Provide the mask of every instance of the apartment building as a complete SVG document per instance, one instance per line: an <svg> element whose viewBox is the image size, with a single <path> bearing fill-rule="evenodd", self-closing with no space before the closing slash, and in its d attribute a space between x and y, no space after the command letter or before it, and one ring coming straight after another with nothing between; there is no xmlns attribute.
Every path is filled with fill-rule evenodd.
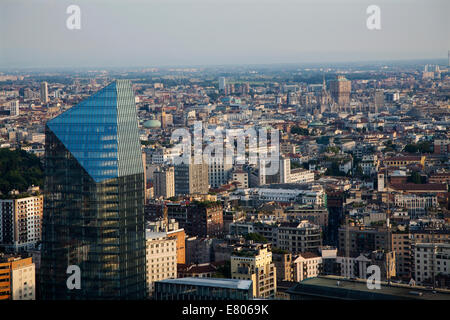
<svg viewBox="0 0 450 320"><path fill-rule="evenodd" d="M276 268L272 260L272 254L266 245L263 245L258 248L247 250L243 250L234 253L231 257L231 273L232 279L247 280L252 280L253 292L253 298L274 298L276 294Z"/></svg>
<svg viewBox="0 0 450 320"><path fill-rule="evenodd" d="M153 187L154 185L154 198L158 198L162 197L166 199L175 196L174 167L162 167L155 170L153 174L154 180Z"/></svg>
<svg viewBox="0 0 450 320"><path fill-rule="evenodd" d="M293 261L293 265L294 275L293 281L299 282L309 278L316 277L320 274L322 266L322 257L315 253L309 252L304 252L299 254L297 258Z"/></svg>
<svg viewBox="0 0 450 320"><path fill-rule="evenodd" d="M412 216L422 215L426 213L427 209L434 208L438 207L438 202L436 194L419 194L421 195L413 194L396 194L394 198L394 202L396 206L402 207L408 210L408 213Z"/></svg>
<svg viewBox="0 0 450 320"><path fill-rule="evenodd" d="M275 267L277 271L277 277L276 277L278 282L283 281L294 281L293 263L293 259L292 254L291 254L286 251L278 250L279 251L272 252L272 257Z"/></svg>
<svg viewBox="0 0 450 320"><path fill-rule="evenodd" d="M0 254L0 300L36 300L35 266L31 257L23 258L19 256Z"/></svg>
<svg viewBox="0 0 450 320"><path fill-rule="evenodd" d="M428 285L439 285L440 280L449 282L450 268L450 243L419 243L415 245L414 251L415 267L414 277L417 284Z"/></svg>
<svg viewBox="0 0 450 320"><path fill-rule="evenodd" d="M154 282L165 279L173 278L177 278L177 242L176 238L171 237L170 238L166 232L154 232L146 231L146 271L147 293L149 297L152 296L154 288Z"/></svg>
<svg viewBox="0 0 450 320"><path fill-rule="evenodd" d="M291 222L281 223L278 228L277 241L277 247L284 250L287 250L293 254L297 254L307 252L317 252L322 245L321 228L317 225L311 223L306 220L304 220L299 223L295 222Z"/></svg>
<svg viewBox="0 0 450 320"><path fill-rule="evenodd" d="M191 163L187 164L179 164L175 166L174 176L175 178L175 195L204 194L208 193L209 188L208 171L208 163L195 164L192 158Z"/></svg>
<svg viewBox="0 0 450 320"><path fill-rule="evenodd" d="M240 184L239 187L244 189L249 187L248 173L240 169L237 169L233 171L231 175L232 179L233 182L237 182Z"/></svg>
<svg viewBox="0 0 450 320"><path fill-rule="evenodd" d="M388 250L390 245L390 234L385 227L348 226L348 239L347 236L346 227L344 226L339 228L339 250L343 252L349 252L350 255L357 255L363 252L371 252L377 250Z"/></svg>
<svg viewBox="0 0 450 320"><path fill-rule="evenodd" d="M395 253L396 257L396 273L398 277L409 280L412 275L412 264L411 237L409 232L392 232L392 249Z"/></svg>
<svg viewBox="0 0 450 320"><path fill-rule="evenodd" d="M228 183L231 173L233 166L232 161L227 161L225 157L220 158L218 157L211 157L208 166L208 174L209 184L211 188L217 188L223 185Z"/></svg>
<svg viewBox="0 0 450 320"><path fill-rule="evenodd" d="M37 243L41 241L42 231L43 199L42 195L41 195L13 199L0 199L0 247L3 247L6 251L17 252L26 249L34 248Z"/></svg>
<svg viewBox="0 0 450 320"><path fill-rule="evenodd" d="M189 236L200 236L198 237L216 236L221 235L223 231L223 208L221 204L216 202L207 201L199 202L196 201L190 204L187 209L187 220L186 231Z"/></svg>

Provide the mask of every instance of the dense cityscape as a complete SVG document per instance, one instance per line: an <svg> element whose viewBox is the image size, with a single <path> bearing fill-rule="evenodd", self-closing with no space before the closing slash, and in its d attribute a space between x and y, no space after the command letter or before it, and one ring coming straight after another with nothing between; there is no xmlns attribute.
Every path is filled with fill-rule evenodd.
<svg viewBox="0 0 450 320"><path fill-rule="evenodd" d="M89 68L73 70L19 70L0 73L0 300L118 299L149 300L225 300L394 299L450 300L450 50L448 60L376 62L372 63L141 68Z"/></svg>

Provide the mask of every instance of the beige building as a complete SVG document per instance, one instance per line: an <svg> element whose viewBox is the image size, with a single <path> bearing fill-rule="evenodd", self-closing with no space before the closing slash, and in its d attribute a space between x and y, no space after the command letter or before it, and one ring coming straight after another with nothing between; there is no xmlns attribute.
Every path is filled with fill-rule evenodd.
<svg viewBox="0 0 450 320"><path fill-rule="evenodd" d="M151 297L153 293L155 281L172 278L177 278L177 239L173 237L168 236L166 232L154 232L146 231L146 256L147 288L148 296Z"/></svg>
<svg viewBox="0 0 450 320"><path fill-rule="evenodd" d="M322 257L316 254L309 252L299 253L298 257L293 261L294 268L293 266L294 274L294 281L299 282L304 280L308 278L317 277L320 273L322 262Z"/></svg>
<svg viewBox="0 0 450 320"><path fill-rule="evenodd" d="M330 91L331 95L335 102L341 106L349 105L350 101L351 85L351 81L347 80L343 75L339 75L337 79L337 80L330 81Z"/></svg>
<svg viewBox="0 0 450 320"><path fill-rule="evenodd" d="M12 256L0 255L0 300L36 300L35 289L35 265L32 261L32 257L26 258L22 258L18 256Z"/></svg>
<svg viewBox="0 0 450 320"><path fill-rule="evenodd" d="M277 272L276 274L277 282L286 281L294 281L293 278L294 280L293 264L292 266L293 261L292 254L286 252L288 251L278 250L278 252L272 252L272 256Z"/></svg>
<svg viewBox="0 0 450 320"><path fill-rule="evenodd" d="M27 249L34 248L37 242L41 241L42 229L43 202L43 198L42 194L37 196L34 196L16 199L0 199L0 246L8 250L16 252L22 249Z"/></svg>
<svg viewBox="0 0 450 320"><path fill-rule="evenodd" d="M261 246L247 250L247 248L235 253L231 256L231 275L233 279L248 280L252 280L254 298L274 298L276 294L276 269L274 264L272 261L272 254L268 249L267 245L261 245Z"/></svg>
<svg viewBox="0 0 450 320"><path fill-rule="evenodd" d="M172 197L175 195L174 168L172 167L162 167L164 168L159 168L153 173L154 181L154 197L157 198L162 197L167 199Z"/></svg>
<svg viewBox="0 0 450 320"><path fill-rule="evenodd" d="M395 253L396 257L396 276L409 280L412 275L411 270L412 272L411 251L411 238L409 232L396 232L392 234L392 249Z"/></svg>
<svg viewBox="0 0 450 320"><path fill-rule="evenodd" d="M240 188L249 188L248 173L240 169L237 169L232 172L232 181L240 183Z"/></svg>
<svg viewBox="0 0 450 320"><path fill-rule="evenodd" d="M179 164L175 166L175 194L178 195L203 194L207 194L209 190L209 177L208 169L209 167L207 163L195 164L194 161L194 157L191 157L191 164Z"/></svg>

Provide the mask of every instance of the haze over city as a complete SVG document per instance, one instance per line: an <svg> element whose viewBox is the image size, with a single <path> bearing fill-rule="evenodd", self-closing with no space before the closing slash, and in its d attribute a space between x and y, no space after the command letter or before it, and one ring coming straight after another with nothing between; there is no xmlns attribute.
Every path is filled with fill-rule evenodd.
<svg viewBox="0 0 450 320"><path fill-rule="evenodd" d="M375 3L381 10L381 30L368 30L366 26L366 9L374 1L362 0L331 1L327 0L220 0L215 1L197 0L188 1L172 0L89 1L3 0L0 7L0 68L49 67L118 67L141 66L297 63L345 62L422 59L444 59L450 44L448 11L450 13L450 2L445 0L422 1L418 0L380 0ZM73 3L81 8L81 30L66 29L66 8Z"/></svg>

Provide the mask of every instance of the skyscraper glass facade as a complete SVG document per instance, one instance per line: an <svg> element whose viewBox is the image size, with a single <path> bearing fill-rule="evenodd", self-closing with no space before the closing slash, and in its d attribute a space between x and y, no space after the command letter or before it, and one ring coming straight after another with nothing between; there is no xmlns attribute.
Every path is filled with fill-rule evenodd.
<svg viewBox="0 0 450 320"><path fill-rule="evenodd" d="M42 295L43 299L141 299L145 297L145 255L144 204L144 174L137 122L136 108L131 83L125 80L117 80L95 94L47 123L46 129L45 171L46 175L44 205L42 263L41 271ZM66 281L69 276L66 272L68 265L77 265L81 272L81 288L69 290Z"/></svg>

